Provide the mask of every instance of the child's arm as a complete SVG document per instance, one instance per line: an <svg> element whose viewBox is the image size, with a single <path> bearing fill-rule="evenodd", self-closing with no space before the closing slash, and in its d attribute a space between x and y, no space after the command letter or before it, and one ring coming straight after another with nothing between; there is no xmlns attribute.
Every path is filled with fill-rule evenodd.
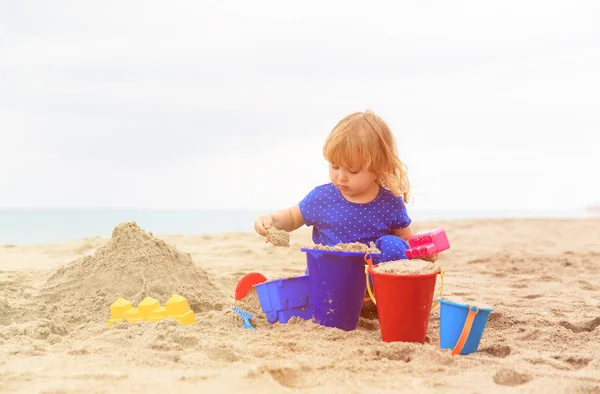
<svg viewBox="0 0 600 394"><path fill-rule="evenodd" d="M392 235L394 235L401 238L405 241L409 241L408 240L413 234L412 230L410 226L408 226L404 228L392 229Z"/></svg>
<svg viewBox="0 0 600 394"><path fill-rule="evenodd" d="M255 230L261 235L266 236L266 231L271 227L272 227L289 232L296 230L305 224L299 206L296 205L289 208L280 210L268 215L265 215L258 218L255 223Z"/></svg>

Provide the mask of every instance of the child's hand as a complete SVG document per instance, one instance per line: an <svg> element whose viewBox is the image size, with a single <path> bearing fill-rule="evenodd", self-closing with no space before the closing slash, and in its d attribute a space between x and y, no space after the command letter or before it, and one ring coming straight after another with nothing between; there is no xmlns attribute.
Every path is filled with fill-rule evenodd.
<svg viewBox="0 0 600 394"><path fill-rule="evenodd" d="M423 260L433 263L438 259L438 254L434 254L430 255L421 257L419 257Z"/></svg>
<svg viewBox="0 0 600 394"><path fill-rule="evenodd" d="M254 226L256 232L262 236L266 236L267 231L273 224L273 220L271 216L269 215L263 215L256 219Z"/></svg>

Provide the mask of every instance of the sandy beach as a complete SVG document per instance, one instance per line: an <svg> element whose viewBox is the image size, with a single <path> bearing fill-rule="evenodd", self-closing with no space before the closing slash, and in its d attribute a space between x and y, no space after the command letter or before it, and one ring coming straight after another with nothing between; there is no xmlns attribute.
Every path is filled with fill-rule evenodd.
<svg viewBox="0 0 600 394"><path fill-rule="evenodd" d="M89 238L61 244L31 245L0 245L0 391L45 393L156 392L199 392L210 389L216 392L263 393L269 392L346 393L449 392L600 393L600 218L570 220L471 220L413 224L415 231L437 227L445 227L451 246L436 262L445 270L444 295L487 304L494 307L477 353L452 357L449 351L439 349L439 306L431 312L426 344L382 342L376 314L366 309L353 332L319 326L309 320L293 319L287 324L269 324L261 311L255 292L240 302L234 301L234 289L242 275L258 271L271 280L303 274L307 257L298 247L310 243L310 230L305 228L291 234L289 248L272 246L255 233L235 233L193 236L148 234L154 229L116 223L112 238ZM187 298L197 323L185 326L171 319L157 322L120 323L108 328L109 306L120 296L136 304L149 294L164 304L174 292ZM231 310L236 305L253 312L255 331L243 329L241 318Z"/></svg>

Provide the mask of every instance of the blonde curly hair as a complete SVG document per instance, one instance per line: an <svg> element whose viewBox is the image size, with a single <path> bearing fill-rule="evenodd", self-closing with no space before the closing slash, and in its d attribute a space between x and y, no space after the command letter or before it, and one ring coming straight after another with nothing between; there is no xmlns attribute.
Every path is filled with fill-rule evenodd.
<svg viewBox="0 0 600 394"><path fill-rule="evenodd" d="M333 164L346 166L350 168L362 170L366 169L374 173L378 184L388 189L396 196L403 196L404 202L408 202L410 187L406 165L399 159L395 139L386 123L371 111L352 113L340 120L327 137L323 147L323 153L326 160Z"/></svg>

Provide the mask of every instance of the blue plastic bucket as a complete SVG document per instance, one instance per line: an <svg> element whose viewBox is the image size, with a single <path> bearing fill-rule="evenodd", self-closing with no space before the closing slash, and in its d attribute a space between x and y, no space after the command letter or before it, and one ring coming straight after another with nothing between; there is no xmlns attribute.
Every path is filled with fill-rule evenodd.
<svg viewBox="0 0 600 394"><path fill-rule="evenodd" d="M306 320L312 318L312 308L309 295L309 281L308 276L299 276L293 278L281 279L265 282L255 285L261 308L265 314L269 323L273 324L278 321L283 324L287 323L291 317L298 317Z"/></svg>
<svg viewBox="0 0 600 394"><path fill-rule="evenodd" d="M366 290L365 271L365 253L359 252L345 252L304 248L300 249L307 254L307 259L310 295L313 313L313 321L323 326L332 327L348 331L356 329L363 304Z"/></svg>
<svg viewBox="0 0 600 394"><path fill-rule="evenodd" d="M439 299L440 303L440 348L445 349L452 349L454 354L460 354L464 355L476 352L483 334L489 315L494 310L490 308L479 308L475 306ZM468 328L467 320L470 310L474 316L470 330ZM459 342L464 342L462 349Z"/></svg>

